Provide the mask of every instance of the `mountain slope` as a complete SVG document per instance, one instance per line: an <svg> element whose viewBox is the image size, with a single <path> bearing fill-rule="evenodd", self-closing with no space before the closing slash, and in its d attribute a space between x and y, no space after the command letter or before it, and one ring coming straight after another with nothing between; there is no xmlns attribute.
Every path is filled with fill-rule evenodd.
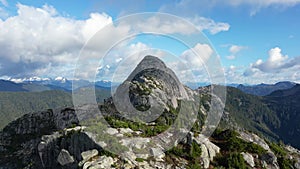
<svg viewBox="0 0 300 169"><path fill-rule="evenodd" d="M68 93L61 91L45 91L43 92L0 92L0 128L2 128L6 125L11 121L21 116L26 113L31 112L53 108L63 107L72 105L71 95Z"/></svg>
<svg viewBox="0 0 300 169"><path fill-rule="evenodd" d="M227 95L226 99L225 112L229 112L229 117L231 118L241 127L254 132L262 134L268 138L273 139L278 139L277 133L274 133L272 129L279 127L281 122L274 112L274 111L269 108L265 102L264 104L263 98L259 96L252 95L244 93L236 88L231 87L227 87Z"/></svg>
<svg viewBox="0 0 300 169"><path fill-rule="evenodd" d="M26 91L28 90L24 89L22 85L9 81L5 80L0 80L0 91Z"/></svg>
<svg viewBox="0 0 300 169"><path fill-rule="evenodd" d="M61 90L46 90L48 91L36 92L0 92L0 129L1 129L10 122L18 118L24 114L29 112L33 112L48 109L52 109L64 107L73 105L72 100L72 95L70 92L66 92ZM110 97L111 93L109 89L95 86L96 101L101 104L104 100L104 99ZM84 90L88 88L81 88L77 90L82 90L84 94ZM88 96L83 96L86 97Z"/></svg>
<svg viewBox="0 0 300 169"><path fill-rule="evenodd" d="M300 93L300 85L298 84L292 88L285 90L280 90L276 91L265 97L264 98L264 102L268 103L268 107L274 111L281 122L281 124L279 128L275 128L274 131L275 132L280 136L281 140L294 146L300 148Z"/></svg>
<svg viewBox="0 0 300 169"><path fill-rule="evenodd" d="M231 87L227 87L227 95L225 108L225 112L222 119L221 124L224 128L232 126L236 128L249 130L256 133L269 139L278 141L281 140L298 148L300 148L300 128L299 124L300 118L300 109L299 105L300 101L300 88L298 84L293 87L289 89L283 90L279 90L275 91L269 95L261 97L245 93L235 88Z"/></svg>

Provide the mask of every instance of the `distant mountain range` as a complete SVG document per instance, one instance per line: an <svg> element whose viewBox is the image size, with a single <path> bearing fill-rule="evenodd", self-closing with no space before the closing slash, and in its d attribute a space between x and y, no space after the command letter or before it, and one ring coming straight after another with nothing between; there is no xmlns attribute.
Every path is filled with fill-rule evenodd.
<svg viewBox="0 0 300 169"><path fill-rule="evenodd" d="M49 78L32 77L32 78L2 80L0 80L0 91L16 91L14 92L23 91L32 92L52 90L56 90L71 91L72 89L72 80L69 80L63 77L58 77L53 79ZM263 84L265 83L254 85L250 85L231 83L233 84L226 84L226 86L234 87L246 93L259 96L265 96L272 93L273 91L287 89L291 88L297 84L297 83L287 81L284 81L273 84ZM77 86L81 87L85 87L95 85L96 88L102 88L102 89L106 88L108 89L112 87L118 86L121 82L113 82L105 80L97 81L93 83L86 80L75 80ZM196 88L211 85L207 82L186 82L185 85L192 89L198 89ZM75 90L79 87L74 87Z"/></svg>
<svg viewBox="0 0 300 169"><path fill-rule="evenodd" d="M12 80L0 80L0 91L6 91L21 92L19 91L28 92L38 92L52 90L72 91L72 80L69 80L65 78L57 78L55 79L43 79L45 80L37 79L39 80L33 79L29 79L21 81L21 80L16 81L15 78L12 82ZM84 80L76 80L76 85L80 87L85 87L95 85L96 88L108 89L114 86L118 85L118 83L113 83L109 81L97 81L94 83ZM78 87L74 87L74 89L78 89Z"/></svg>
<svg viewBox="0 0 300 169"><path fill-rule="evenodd" d="M287 81L282 81L284 82L279 82L275 84L265 84L251 85L247 86L242 84L238 85L237 88L246 93L261 96L265 96L272 93L273 91L287 89L291 88L296 85L296 83Z"/></svg>

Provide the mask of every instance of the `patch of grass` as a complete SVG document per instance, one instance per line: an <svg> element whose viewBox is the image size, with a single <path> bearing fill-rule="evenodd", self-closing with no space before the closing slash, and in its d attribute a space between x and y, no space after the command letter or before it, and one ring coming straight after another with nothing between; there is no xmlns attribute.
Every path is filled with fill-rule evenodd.
<svg viewBox="0 0 300 169"><path fill-rule="evenodd" d="M136 158L135 161L140 162L144 162L146 160L142 158Z"/></svg>

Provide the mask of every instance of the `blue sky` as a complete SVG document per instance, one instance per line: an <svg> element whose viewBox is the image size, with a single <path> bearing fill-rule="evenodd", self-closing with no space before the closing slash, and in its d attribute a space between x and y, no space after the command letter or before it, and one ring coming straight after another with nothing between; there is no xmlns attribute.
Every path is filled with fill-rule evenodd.
<svg viewBox="0 0 300 169"><path fill-rule="evenodd" d="M58 76L64 76L71 79L74 71L75 60L86 41L100 28L123 16L141 12L162 12L178 16L191 22L203 32L219 55L227 83L273 83L288 80L300 83L300 54L299 50L300 40L300 0L229 0L225 2L220 0L208 0L194 1L190 0L164 1L155 0L151 1L142 0L138 1L129 0L119 1L114 0L108 1L87 1L75 0L71 1L63 0L59 1L31 0L0 0L0 77L8 79L28 78L33 76L54 78ZM136 51L145 50L150 47L168 50L175 55L182 56L185 48L164 38L138 37L131 41L122 49L122 45L117 49L121 52L128 50ZM111 62L121 59L115 56L115 59L107 58L107 63L99 67L100 71L98 78L103 80L112 74L107 73L117 66ZM44 15L39 15L41 11Z"/></svg>

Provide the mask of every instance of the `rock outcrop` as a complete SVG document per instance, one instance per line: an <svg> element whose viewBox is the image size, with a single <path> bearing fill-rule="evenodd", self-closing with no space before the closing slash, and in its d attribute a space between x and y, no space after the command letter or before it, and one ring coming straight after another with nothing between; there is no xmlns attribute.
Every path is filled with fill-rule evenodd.
<svg viewBox="0 0 300 169"><path fill-rule="evenodd" d="M117 109L121 112L124 117L131 119L138 118L145 122L150 122L155 120L161 113L165 109L169 109L170 106L174 108L178 107L177 99L188 99L188 96L184 87L179 80L173 71L166 66L161 60L156 57L152 56L145 56L143 60L139 63L132 73L129 76L117 89L113 98L114 103Z"/></svg>
<svg viewBox="0 0 300 169"><path fill-rule="evenodd" d="M265 141L265 140L256 135L257 134L244 132L241 131L240 134L240 138L241 138L246 141L254 143L260 146L267 151L261 158L262 162L264 167L272 169L279 169L279 164L278 166L277 158L273 151L271 150L269 146Z"/></svg>
<svg viewBox="0 0 300 169"><path fill-rule="evenodd" d="M245 152L247 153L243 152L241 153L243 157L243 158L247 163L249 166L253 168L254 167L255 167L254 157L249 153Z"/></svg>
<svg viewBox="0 0 300 169"><path fill-rule="evenodd" d="M193 140L200 145L201 145L202 155L201 153L202 167L205 168L209 168L209 165L212 160L213 162L214 157L220 152L220 148L211 142L210 143L209 139L202 135L197 136L199 137L193 137Z"/></svg>

